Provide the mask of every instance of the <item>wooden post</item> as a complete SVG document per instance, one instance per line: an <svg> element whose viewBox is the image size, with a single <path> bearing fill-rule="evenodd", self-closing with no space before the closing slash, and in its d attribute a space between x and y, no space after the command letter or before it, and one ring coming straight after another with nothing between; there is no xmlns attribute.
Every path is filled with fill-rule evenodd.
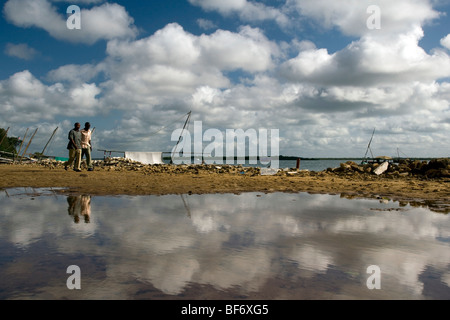
<svg viewBox="0 0 450 320"><path fill-rule="evenodd" d="M299 158L297 158L296 168L299 169L300 167L300 163L301 159Z"/></svg>
<svg viewBox="0 0 450 320"><path fill-rule="evenodd" d="M21 142L19 149L18 153L17 151L17 155L18 157L20 153L23 145L24 140L25 141L29 128L28 127L25 133L24 137Z"/></svg>
<svg viewBox="0 0 450 320"><path fill-rule="evenodd" d="M34 137L38 130L38 128L37 128L34 133L30 139L30 140L25 149L20 159L20 164L22 161L22 159L31 143Z"/></svg>
<svg viewBox="0 0 450 320"><path fill-rule="evenodd" d="M42 152L41 151L41 155L40 159L43 155L44 157L44 153L48 145L54 136L57 130L58 130L58 126L53 132L50 138L44 148Z"/></svg>

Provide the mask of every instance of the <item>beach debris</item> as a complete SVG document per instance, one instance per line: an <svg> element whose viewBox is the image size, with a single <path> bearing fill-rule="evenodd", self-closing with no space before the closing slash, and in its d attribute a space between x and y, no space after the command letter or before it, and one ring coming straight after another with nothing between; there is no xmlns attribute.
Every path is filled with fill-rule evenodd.
<svg viewBox="0 0 450 320"><path fill-rule="evenodd" d="M156 174L167 174L171 175L182 174L204 175L217 174L228 174L249 177L266 175L290 177L298 177L334 175L350 178L356 175L363 176L367 179L384 178L397 178L408 179L409 177L416 176L426 179L443 178L447 179L450 178L450 158L438 158L427 161L425 160L414 160L402 159L397 162L371 163L358 164L353 161L349 161L342 163L336 168L328 168L322 171L310 171L306 169L288 168L284 169L251 167L242 165L214 164L146 164L120 157L110 157L103 160L93 160L94 170L113 171L137 171L147 175ZM42 160L34 160L30 162L22 162L21 165L43 166L52 169L64 169L64 162L51 159L44 159ZM82 164L82 169L87 168L84 158ZM7 162L3 165L10 165ZM383 167L387 165L387 169Z"/></svg>
<svg viewBox="0 0 450 320"><path fill-rule="evenodd" d="M0 157L0 163L12 163L13 161L12 159L8 158L6 158Z"/></svg>
<svg viewBox="0 0 450 320"><path fill-rule="evenodd" d="M92 161L95 170L112 171L139 171L148 174L164 173L169 174L179 174L183 173L192 174L232 174L249 176L260 175L260 167L246 167L241 165L193 164L144 164L140 162L120 157L109 157L102 160L96 160ZM35 163L34 165L44 166L53 169L64 168L64 162L50 159L45 159ZM82 169L87 168L84 158L81 165Z"/></svg>
<svg viewBox="0 0 450 320"><path fill-rule="evenodd" d="M260 171L261 175L274 175L278 173L279 171L279 169L275 168L261 168Z"/></svg>
<svg viewBox="0 0 450 320"><path fill-rule="evenodd" d="M378 166L373 170L374 174L379 175L383 173L388 169L389 165L390 164L386 161L387 162L383 162L382 164Z"/></svg>

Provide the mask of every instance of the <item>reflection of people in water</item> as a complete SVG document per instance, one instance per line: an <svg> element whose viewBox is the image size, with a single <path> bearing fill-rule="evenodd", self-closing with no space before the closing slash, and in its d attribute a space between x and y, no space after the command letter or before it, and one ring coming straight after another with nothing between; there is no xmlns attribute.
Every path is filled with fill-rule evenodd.
<svg viewBox="0 0 450 320"><path fill-rule="evenodd" d="M69 215L73 217L75 223L79 223L81 215L82 217L83 215L85 224L90 222L91 202L91 195L79 195L77 196L67 196L68 207L68 211Z"/></svg>

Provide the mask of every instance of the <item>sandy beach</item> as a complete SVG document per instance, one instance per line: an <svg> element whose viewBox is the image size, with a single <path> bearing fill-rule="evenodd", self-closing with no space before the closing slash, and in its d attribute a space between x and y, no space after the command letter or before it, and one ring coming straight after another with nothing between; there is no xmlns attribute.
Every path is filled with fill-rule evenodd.
<svg viewBox="0 0 450 320"><path fill-rule="evenodd" d="M192 170L193 166L185 166L191 170L183 170L177 169L164 172L158 172L148 169L152 166L143 166L139 168L119 169L110 166L99 168L91 172L85 170L81 172L67 171L62 167L48 167L37 164L0 164L0 188L4 189L20 187L43 188L58 188L58 192L66 194L115 195L153 195L186 194L228 193L261 192L265 193L282 192L296 193L301 192L329 194L337 194L343 197L375 198L384 201L389 200L398 201L404 204L423 205L434 208L437 212L450 212L450 178L432 178L409 176L375 175L352 173L344 175L326 171L314 172L293 172L274 176L257 174L253 171L237 173L211 171L200 167Z"/></svg>

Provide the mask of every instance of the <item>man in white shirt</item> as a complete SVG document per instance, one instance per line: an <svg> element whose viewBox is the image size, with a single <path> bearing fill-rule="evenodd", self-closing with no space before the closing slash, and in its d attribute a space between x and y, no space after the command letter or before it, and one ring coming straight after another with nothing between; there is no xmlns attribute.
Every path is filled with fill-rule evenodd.
<svg viewBox="0 0 450 320"><path fill-rule="evenodd" d="M91 136L90 123L86 121L84 129L81 130L81 147L82 149L81 160L85 154L86 158L86 163L88 170L89 171L93 171L93 169L91 157L92 146L91 141Z"/></svg>

